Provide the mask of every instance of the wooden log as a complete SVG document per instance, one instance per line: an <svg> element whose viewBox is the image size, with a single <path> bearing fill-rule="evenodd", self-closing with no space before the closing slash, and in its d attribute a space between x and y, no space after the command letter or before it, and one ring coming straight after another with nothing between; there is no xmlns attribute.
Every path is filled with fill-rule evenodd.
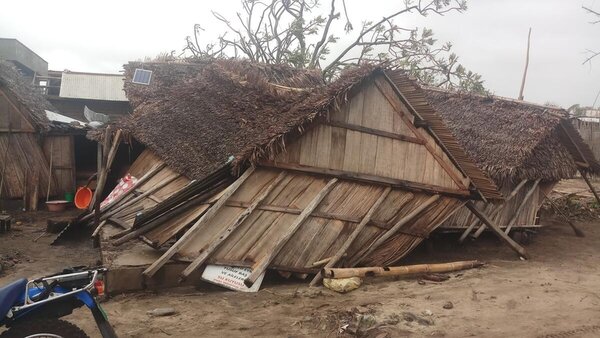
<svg viewBox="0 0 600 338"><path fill-rule="evenodd" d="M266 270L268 266L289 240L317 207L326 195L331 191L338 180L337 178L332 178L316 195L302 212L286 230L282 236L277 241L274 247L256 262L252 267L252 273L244 280L244 284L249 287L251 287L262 273Z"/></svg>
<svg viewBox="0 0 600 338"><path fill-rule="evenodd" d="M150 265L147 269L143 271L143 275L147 277L151 277L165 264L190 240L191 240L202 227L204 225L215 216L220 209L225 205L225 203L246 180L247 178L251 176L255 169L254 167L251 167L246 170L242 176L241 176L229 186L221 197L186 233L157 260Z"/></svg>
<svg viewBox="0 0 600 338"><path fill-rule="evenodd" d="M471 261L463 261L435 264L424 264L393 267L373 267L351 268L325 268L321 270L321 275L325 278L335 278L339 279L343 278L360 277L389 276L404 276L427 273L442 273L462 270L480 267L485 264L476 260Z"/></svg>
<svg viewBox="0 0 600 338"><path fill-rule="evenodd" d="M354 230L344 243L325 265L325 269L335 266L342 257L342 256L346 254L348 249L370 221L372 217L379 207L384 201L392 190L391 187L386 187L379 198L375 202L368 211L361 221L355 228ZM322 279L321 275L317 274L310 283L310 286L314 286L318 284Z"/></svg>
<svg viewBox="0 0 600 338"><path fill-rule="evenodd" d="M582 231L573 224L567 215L563 213L553 200L545 193L543 193L546 200L548 200L555 212L562 216L564 219L570 226L578 237L585 237L585 235L583 231Z"/></svg>
<svg viewBox="0 0 600 338"><path fill-rule="evenodd" d="M481 211L477 207L472 201L466 203L467 208L480 219L482 220L482 222L492 229L497 236L506 243L516 252L523 258L527 259L529 256L526 250L508 236Z"/></svg>
<svg viewBox="0 0 600 338"><path fill-rule="evenodd" d="M214 240L209 244L207 248L203 250L197 258L190 264L186 268L180 275L180 282L184 281L187 277L208 259L210 255L214 253L229 236L239 227L240 227L247 218L256 208L269 194L286 176L286 171L282 170L279 174L254 200L250 206L241 213L224 229L220 232L216 240Z"/></svg>
<svg viewBox="0 0 600 338"><path fill-rule="evenodd" d="M39 191L39 183L40 175L39 170L37 167L33 169L33 174L30 181L31 189L32 192L29 201L29 210L33 211L37 211L38 210L38 206L39 198L38 199Z"/></svg>
<svg viewBox="0 0 600 338"><path fill-rule="evenodd" d="M508 235L513 226L516 222L519 216L523 210L525 206L533 194L536 190L541 180L542 179L537 179L532 186L525 196L521 204L519 205L514 214L509 221L505 230L505 233Z"/></svg>
<svg viewBox="0 0 600 338"><path fill-rule="evenodd" d="M595 197L597 202L600 204L600 198L596 190L591 182L584 171L583 170L579 170L580 173L583 178L588 186Z"/></svg>
<svg viewBox="0 0 600 338"><path fill-rule="evenodd" d="M498 215L504 208L509 201L512 200L521 189L529 180L525 179L518 184L506 198L502 204L495 206L490 215L491 220ZM482 222L477 218L475 218L468 227L463 233L459 239L459 243L463 243L466 238L478 224ZM483 224L482 227L486 227Z"/></svg>
<svg viewBox="0 0 600 338"><path fill-rule="evenodd" d="M439 195L431 195L427 200L412 211L407 215L401 218L392 228L387 231L380 237L369 246L366 251L357 258L353 260L350 266L354 266L367 257L376 249L387 240L400 231L401 228L406 224L411 221L427 208L442 197Z"/></svg>
<svg viewBox="0 0 600 338"><path fill-rule="evenodd" d="M120 128L115 134L112 144L107 156L106 167L109 172L111 168L118 149L118 145L120 144L121 134L122 136L122 131Z"/></svg>

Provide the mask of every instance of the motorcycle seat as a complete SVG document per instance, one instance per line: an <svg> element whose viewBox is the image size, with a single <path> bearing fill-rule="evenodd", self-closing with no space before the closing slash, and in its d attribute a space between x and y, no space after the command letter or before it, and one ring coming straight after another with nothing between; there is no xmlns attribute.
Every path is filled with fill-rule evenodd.
<svg viewBox="0 0 600 338"><path fill-rule="evenodd" d="M9 311L15 304L24 294L26 285L28 281L24 278L22 278L4 286L0 288L0 320L1 322Z"/></svg>

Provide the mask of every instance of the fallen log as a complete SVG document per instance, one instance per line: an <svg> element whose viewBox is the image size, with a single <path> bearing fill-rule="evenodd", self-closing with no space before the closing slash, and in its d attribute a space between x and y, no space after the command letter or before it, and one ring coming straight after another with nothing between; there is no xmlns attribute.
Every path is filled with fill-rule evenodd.
<svg viewBox="0 0 600 338"><path fill-rule="evenodd" d="M394 267L372 267L350 268L332 268L322 269L321 273L324 278L340 278L361 277L384 276L402 276L429 273L442 273L481 267L485 263L475 260L471 261L463 261L435 264L424 264L404 266Z"/></svg>

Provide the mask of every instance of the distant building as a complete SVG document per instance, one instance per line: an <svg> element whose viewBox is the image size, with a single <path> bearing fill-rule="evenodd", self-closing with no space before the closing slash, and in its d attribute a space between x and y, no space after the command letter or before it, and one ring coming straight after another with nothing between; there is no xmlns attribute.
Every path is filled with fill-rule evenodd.
<svg viewBox="0 0 600 338"><path fill-rule="evenodd" d="M12 63L29 82L39 89L59 112L64 115L80 121L85 121L84 110L86 106L94 112L108 115L112 121L130 113L130 106L123 89L124 83L124 74L110 74L48 70L48 62L18 40L9 38L0 38L0 58Z"/></svg>
<svg viewBox="0 0 600 338"><path fill-rule="evenodd" d="M85 121L84 110L86 106L94 112L108 115L112 121L130 113L130 107L127 98L123 89L124 83L124 75L120 74L112 74L64 71L54 71L50 70L46 78L43 79L46 81L44 88L47 99L63 114L72 118Z"/></svg>

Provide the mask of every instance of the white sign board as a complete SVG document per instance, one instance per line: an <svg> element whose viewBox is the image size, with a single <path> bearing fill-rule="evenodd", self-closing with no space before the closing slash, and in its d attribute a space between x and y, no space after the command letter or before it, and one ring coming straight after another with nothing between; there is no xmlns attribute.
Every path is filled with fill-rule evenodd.
<svg viewBox="0 0 600 338"><path fill-rule="evenodd" d="M225 266L213 265L207 265L201 277L203 279L209 282L235 291L250 292L258 292L265 274L264 271L257 279L251 288L249 288L244 284L244 280L251 274L252 270L249 268Z"/></svg>

